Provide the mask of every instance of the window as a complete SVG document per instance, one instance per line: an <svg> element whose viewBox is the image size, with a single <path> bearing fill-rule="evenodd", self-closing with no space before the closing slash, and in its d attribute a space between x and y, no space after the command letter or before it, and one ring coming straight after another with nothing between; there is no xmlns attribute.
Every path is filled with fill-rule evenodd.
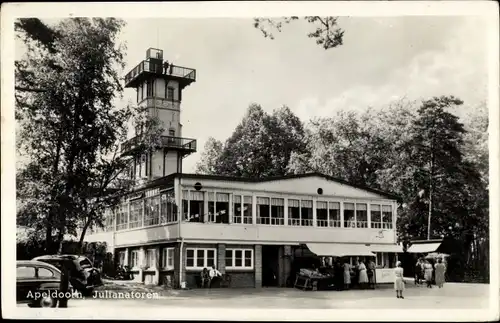
<svg viewBox="0 0 500 323"><path fill-rule="evenodd" d="M144 226L148 226L157 225L160 223L160 216L159 211L160 203L160 199L159 195L154 197L146 198L145 203L145 213Z"/></svg>
<svg viewBox="0 0 500 323"><path fill-rule="evenodd" d="M226 269L253 269L253 249L226 249Z"/></svg>
<svg viewBox="0 0 500 323"><path fill-rule="evenodd" d="M216 262L216 249L202 249L188 248L186 251L186 268L191 269L199 269L208 268L214 266Z"/></svg>
<svg viewBox="0 0 500 323"><path fill-rule="evenodd" d="M86 259L81 260L80 263L80 267L83 269L91 268L93 267L91 262L89 261L91 260L89 260L85 258Z"/></svg>
<svg viewBox="0 0 500 323"><path fill-rule="evenodd" d="M376 204L371 204L370 207L371 224L371 228L378 228L378 229L382 228L381 215L381 206Z"/></svg>
<svg viewBox="0 0 500 323"><path fill-rule="evenodd" d="M109 231L114 231L114 218L115 214L114 210L108 209L106 209L104 219L105 220L104 227L105 231L111 232Z"/></svg>
<svg viewBox="0 0 500 323"><path fill-rule="evenodd" d="M177 205L175 204L174 191L175 190L171 190L161 195L161 205L160 209L161 223L164 224L174 223L177 222Z"/></svg>
<svg viewBox="0 0 500 323"><path fill-rule="evenodd" d="M395 268L396 262L396 254L394 253L380 252L376 254L376 266L380 268Z"/></svg>
<svg viewBox="0 0 500 323"><path fill-rule="evenodd" d="M174 137L175 137L175 130L173 129L169 129L169 136Z"/></svg>
<svg viewBox="0 0 500 323"><path fill-rule="evenodd" d="M35 268L30 266L18 266L16 270L16 277L19 278L35 278Z"/></svg>
<svg viewBox="0 0 500 323"><path fill-rule="evenodd" d="M302 200L301 203L301 225L304 226L313 226L313 215L312 200Z"/></svg>
<svg viewBox="0 0 500 323"><path fill-rule="evenodd" d="M252 212L252 196L244 196L243 199L243 223L247 224L251 224L253 223Z"/></svg>
<svg viewBox="0 0 500 323"><path fill-rule="evenodd" d="M344 203L344 227L349 228L354 228L355 226L355 220L354 207L354 203Z"/></svg>
<svg viewBox="0 0 500 323"><path fill-rule="evenodd" d="M135 268L139 267L139 250L132 250L130 254L130 267Z"/></svg>
<svg viewBox="0 0 500 323"><path fill-rule="evenodd" d="M125 258L126 254L125 251L120 251L118 254L118 262L119 266L125 266Z"/></svg>
<svg viewBox="0 0 500 323"><path fill-rule="evenodd" d="M174 269L174 248L168 247L170 248L163 248L162 251L162 263L161 267L165 269L170 269L168 270Z"/></svg>
<svg viewBox="0 0 500 323"><path fill-rule="evenodd" d="M142 225L142 217L143 205L142 200L137 200L135 201L131 201L130 204L130 219L129 228L134 228L141 227Z"/></svg>
<svg viewBox="0 0 500 323"><path fill-rule="evenodd" d="M216 223L229 223L229 194L227 193L216 193L215 210L216 212L215 217Z"/></svg>
<svg viewBox="0 0 500 323"><path fill-rule="evenodd" d="M146 267L148 268L152 268L156 267L156 250L154 249L147 249L146 252Z"/></svg>
<svg viewBox="0 0 500 323"><path fill-rule="evenodd" d="M38 277L41 278L49 278L54 277L54 273L50 270L45 268L39 267L38 270Z"/></svg>
<svg viewBox="0 0 500 323"><path fill-rule="evenodd" d="M233 218L232 222L235 223L242 223L242 200L241 195L234 195L233 198Z"/></svg>
<svg viewBox="0 0 500 323"><path fill-rule="evenodd" d="M190 191L189 208L189 213L188 222L205 222L203 221L204 215L204 192L198 191Z"/></svg>
<svg viewBox="0 0 500 323"><path fill-rule="evenodd" d="M166 93L165 91L166 99L170 100L174 100L174 98L175 88L171 87L166 87Z"/></svg>
<svg viewBox="0 0 500 323"><path fill-rule="evenodd" d="M300 226L300 202L299 200L289 199L288 202L288 207L289 225L296 226Z"/></svg>
<svg viewBox="0 0 500 323"><path fill-rule="evenodd" d="M187 190L183 190L182 193L182 207L183 219L184 221L188 221L190 220L189 215L189 191Z"/></svg>
<svg viewBox="0 0 500 323"><path fill-rule="evenodd" d="M332 227L341 227L340 202L330 202L328 203L329 211L329 226Z"/></svg>
<svg viewBox="0 0 500 323"><path fill-rule="evenodd" d="M271 201L271 224L274 225L284 225L284 199L280 198L272 198Z"/></svg>
<svg viewBox="0 0 500 323"><path fill-rule="evenodd" d="M267 225L271 224L270 213L270 199L266 197L257 197L256 204L256 210L257 224L267 224Z"/></svg>
<svg viewBox="0 0 500 323"><path fill-rule="evenodd" d="M117 224L116 222L117 230L123 230L128 228L128 204L120 204L118 208L116 218Z"/></svg>
<svg viewBox="0 0 500 323"><path fill-rule="evenodd" d="M148 80L147 83L147 97L153 97L154 95L154 80Z"/></svg>
<svg viewBox="0 0 500 323"><path fill-rule="evenodd" d="M357 228L366 228L368 227L367 216L367 204L363 204L357 203L356 206L356 222Z"/></svg>
<svg viewBox="0 0 500 323"><path fill-rule="evenodd" d="M327 227L329 226L328 217L328 203L323 201L317 201L316 205L317 219L317 226L320 227Z"/></svg>
<svg viewBox="0 0 500 323"><path fill-rule="evenodd" d="M252 196L244 196L242 201L242 196L238 195L234 195L233 199L234 209L233 214L233 223L237 223L252 224Z"/></svg>
<svg viewBox="0 0 500 323"><path fill-rule="evenodd" d="M392 207L389 205L382 205L382 228L385 229L392 229L393 225L392 224Z"/></svg>

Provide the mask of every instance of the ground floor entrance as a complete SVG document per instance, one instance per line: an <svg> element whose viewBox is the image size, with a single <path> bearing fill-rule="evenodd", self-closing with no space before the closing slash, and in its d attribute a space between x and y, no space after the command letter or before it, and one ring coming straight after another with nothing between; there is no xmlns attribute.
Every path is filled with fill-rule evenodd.
<svg viewBox="0 0 500 323"><path fill-rule="evenodd" d="M280 249L283 246L269 245L262 245L262 287L278 287L282 273L280 273L279 263L280 261Z"/></svg>

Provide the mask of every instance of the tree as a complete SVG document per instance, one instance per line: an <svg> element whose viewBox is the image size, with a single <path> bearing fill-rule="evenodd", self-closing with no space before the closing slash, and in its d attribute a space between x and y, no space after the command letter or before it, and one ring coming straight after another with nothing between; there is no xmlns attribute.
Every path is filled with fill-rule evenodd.
<svg viewBox="0 0 500 323"><path fill-rule="evenodd" d="M116 38L124 23L115 18L101 19L74 18L64 20L50 26L36 19L22 19L16 22L19 37L23 40L27 48L25 56L16 63L16 116L19 126L17 146L20 154L28 158L28 164L17 173L17 190L19 198L23 201L18 211L18 222L45 232L46 251L50 253L55 230L60 252L64 234L69 233L75 235L81 224L90 217L99 223L101 205L110 188L119 187L122 183L118 177L128 165L130 158L117 153L118 143L126 137L127 121L141 114L140 110L130 106L114 107L114 100L123 90L118 71L123 68L123 46L117 43ZM149 148L140 146L140 152Z"/></svg>
<svg viewBox="0 0 500 323"><path fill-rule="evenodd" d="M204 149L202 153L199 161L196 166L196 173L201 174L216 174L219 168L218 164L220 155L222 154L223 148L223 143L219 141L212 137L209 137L204 145Z"/></svg>
<svg viewBox="0 0 500 323"><path fill-rule="evenodd" d="M319 172L344 179L354 184L373 187L377 187L376 171L383 167L387 155L386 151L387 145L377 132L371 129L372 125L371 121L374 115L370 110L361 115L354 112L339 111L334 118L318 118L310 122L305 141L307 148L303 154L294 153L290 161L288 168L295 173L314 172Z"/></svg>
<svg viewBox="0 0 500 323"><path fill-rule="evenodd" d="M270 116L258 104L252 104L248 109L246 114L231 136L223 145L214 141L209 141L202 159L198 165L198 170L204 173L210 173L230 176L259 178L273 176L283 176L289 172L287 168L290 157L293 152L302 152L305 148L303 142L304 130L301 120L286 106L274 110Z"/></svg>
<svg viewBox="0 0 500 323"><path fill-rule="evenodd" d="M337 22L338 18L329 16L324 17L316 16L306 16L304 18L307 22L315 27L314 31L308 33L307 37L316 39L316 43L326 50L337 47L343 44L344 31L339 27ZM281 32L284 25L299 19L298 17L294 16L290 17L286 17L274 19L264 18L254 18L254 27L260 30L266 38L274 39L273 30Z"/></svg>

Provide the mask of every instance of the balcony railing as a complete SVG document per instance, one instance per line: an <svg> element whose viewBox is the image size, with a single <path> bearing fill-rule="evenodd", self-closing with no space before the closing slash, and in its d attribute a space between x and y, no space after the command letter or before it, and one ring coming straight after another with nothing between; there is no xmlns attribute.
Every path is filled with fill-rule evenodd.
<svg viewBox="0 0 500 323"><path fill-rule="evenodd" d="M169 65L166 69L163 64L158 63L145 60L134 67L130 72L126 74L125 79L126 84L142 73L147 72L177 77L191 80L196 81L196 70L180 66L173 65Z"/></svg>
<svg viewBox="0 0 500 323"><path fill-rule="evenodd" d="M194 139L185 138L169 136L160 136L159 148L174 148L191 152L196 152L197 147L196 146L196 140ZM141 136L137 136L132 138L125 142L121 146L121 152L124 153L133 150L141 144Z"/></svg>

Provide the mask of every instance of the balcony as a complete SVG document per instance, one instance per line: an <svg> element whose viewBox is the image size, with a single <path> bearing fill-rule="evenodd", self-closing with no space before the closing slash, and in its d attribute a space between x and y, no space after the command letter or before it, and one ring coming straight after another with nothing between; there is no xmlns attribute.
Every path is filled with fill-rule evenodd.
<svg viewBox="0 0 500 323"><path fill-rule="evenodd" d="M188 154L196 152L196 140L194 139L185 138L169 136L161 136L157 148L166 148L180 151L184 154ZM142 144L140 135L128 140L121 145L121 150L122 154L133 154L136 150L140 149Z"/></svg>
<svg viewBox="0 0 500 323"><path fill-rule="evenodd" d="M164 68L163 64L158 61L154 61L144 60L134 67L130 72L125 75L125 87L136 87L151 75L168 79L175 79L184 87L196 81L196 71L197 70L181 66L171 65L167 68Z"/></svg>

